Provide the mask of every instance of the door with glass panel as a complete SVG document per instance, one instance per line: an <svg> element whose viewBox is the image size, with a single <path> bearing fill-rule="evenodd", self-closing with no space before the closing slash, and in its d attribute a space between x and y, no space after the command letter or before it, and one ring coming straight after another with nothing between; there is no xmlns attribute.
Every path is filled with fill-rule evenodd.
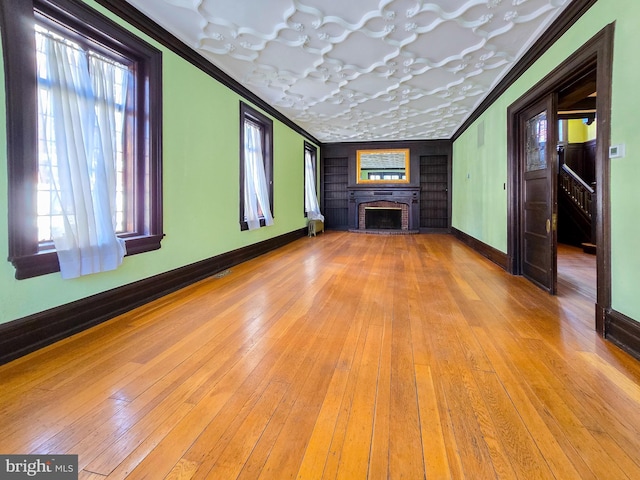
<svg viewBox="0 0 640 480"><path fill-rule="evenodd" d="M557 170L555 152L557 132L557 120L555 95L551 95L522 111L519 116L520 162L522 176L521 223L522 275L552 294L556 293L557 233L557 204L555 175Z"/></svg>

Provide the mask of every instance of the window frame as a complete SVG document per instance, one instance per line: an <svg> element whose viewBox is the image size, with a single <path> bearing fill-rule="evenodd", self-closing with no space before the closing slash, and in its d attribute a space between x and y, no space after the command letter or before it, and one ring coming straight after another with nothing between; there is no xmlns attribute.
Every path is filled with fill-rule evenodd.
<svg viewBox="0 0 640 480"><path fill-rule="evenodd" d="M259 126L261 130L262 149L266 180L269 191L269 199L271 215L275 218L274 213L273 156L273 121L265 115L241 101L240 104L240 121L239 125L240 135L240 142L239 144L240 156L239 221L241 231L248 230L248 225L244 215L244 196L245 190L244 186L245 174L245 122L249 121ZM264 218L260 218L260 227L264 227L265 223Z"/></svg>
<svg viewBox="0 0 640 480"><path fill-rule="evenodd" d="M24 279L59 271L58 257L54 248L42 248L38 240L36 218L36 199L38 176L38 122L36 57L34 27L37 15L62 25L90 43L98 44L133 61L135 65L136 104L139 108L135 113L135 152L132 157L134 198L130 200L134 210L131 231L118 236L126 241L127 256L158 249L163 236L162 213L162 52L85 4L74 0L3 0L0 4L0 29L2 36L6 98L9 248L8 260L15 266L15 279Z"/></svg>
<svg viewBox="0 0 640 480"><path fill-rule="evenodd" d="M307 205L306 204L306 153L310 152L312 160L313 175L313 179L314 185L316 189L316 195L318 191L317 182L317 147L306 141L304 141L303 158L303 207L304 217L307 218L308 214L306 210Z"/></svg>

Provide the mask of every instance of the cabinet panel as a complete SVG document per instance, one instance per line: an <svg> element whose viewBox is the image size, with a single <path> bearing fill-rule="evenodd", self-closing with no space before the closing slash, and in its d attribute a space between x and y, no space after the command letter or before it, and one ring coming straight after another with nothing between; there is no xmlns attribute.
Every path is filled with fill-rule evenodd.
<svg viewBox="0 0 640 480"><path fill-rule="evenodd" d="M449 180L448 163L448 157L445 155L429 155L420 157L420 228L448 228L449 224L449 203L448 184Z"/></svg>
<svg viewBox="0 0 640 480"><path fill-rule="evenodd" d="M335 158L324 158L322 165L322 184L323 192L322 196L323 208L323 214L325 217L325 227L338 229L347 228L348 224L348 195L347 191L348 181L348 157L337 157Z"/></svg>

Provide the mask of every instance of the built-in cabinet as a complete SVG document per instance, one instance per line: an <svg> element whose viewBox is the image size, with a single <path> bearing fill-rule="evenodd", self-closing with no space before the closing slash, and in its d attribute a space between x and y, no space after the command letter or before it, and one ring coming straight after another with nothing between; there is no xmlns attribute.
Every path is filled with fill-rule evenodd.
<svg viewBox="0 0 640 480"><path fill-rule="evenodd" d="M450 213L449 190L450 178L449 157L446 155L425 155L420 157L420 228L427 229L448 228L450 225Z"/></svg>
<svg viewBox="0 0 640 480"><path fill-rule="evenodd" d="M325 217L324 225L328 229L345 229L348 223L348 195L347 191L348 183L348 157L323 157L321 163L321 185L322 211Z"/></svg>
<svg viewBox="0 0 640 480"><path fill-rule="evenodd" d="M407 205L408 229L414 231L446 231L451 225L451 141L432 141L382 142L343 143L323 145L321 159L321 203L327 229L362 229L362 224L359 220L362 204L376 202L391 202ZM357 150L376 150L378 149L409 149L410 160L409 179L408 183L357 183Z"/></svg>

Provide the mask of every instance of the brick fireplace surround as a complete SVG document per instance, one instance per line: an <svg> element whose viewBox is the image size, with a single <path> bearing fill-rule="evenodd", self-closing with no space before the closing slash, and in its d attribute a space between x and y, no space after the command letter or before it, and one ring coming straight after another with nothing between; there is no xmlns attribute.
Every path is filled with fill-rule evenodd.
<svg viewBox="0 0 640 480"><path fill-rule="evenodd" d="M409 208L408 204L388 201L374 201L372 202L360 203L358 207L358 230L366 230L365 217L365 209L374 207L379 208L401 209L401 230L409 230Z"/></svg>
<svg viewBox="0 0 640 480"><path fill-rule="evenodd" d="M349 222L348 226L350 231L362 233L400 234L419 233L420 213L419 209L420 199L420 186L381 186L357 185L348 187L348 214ZM365 223L365 207L401 209L401 228L367 229Z"/></svg>

